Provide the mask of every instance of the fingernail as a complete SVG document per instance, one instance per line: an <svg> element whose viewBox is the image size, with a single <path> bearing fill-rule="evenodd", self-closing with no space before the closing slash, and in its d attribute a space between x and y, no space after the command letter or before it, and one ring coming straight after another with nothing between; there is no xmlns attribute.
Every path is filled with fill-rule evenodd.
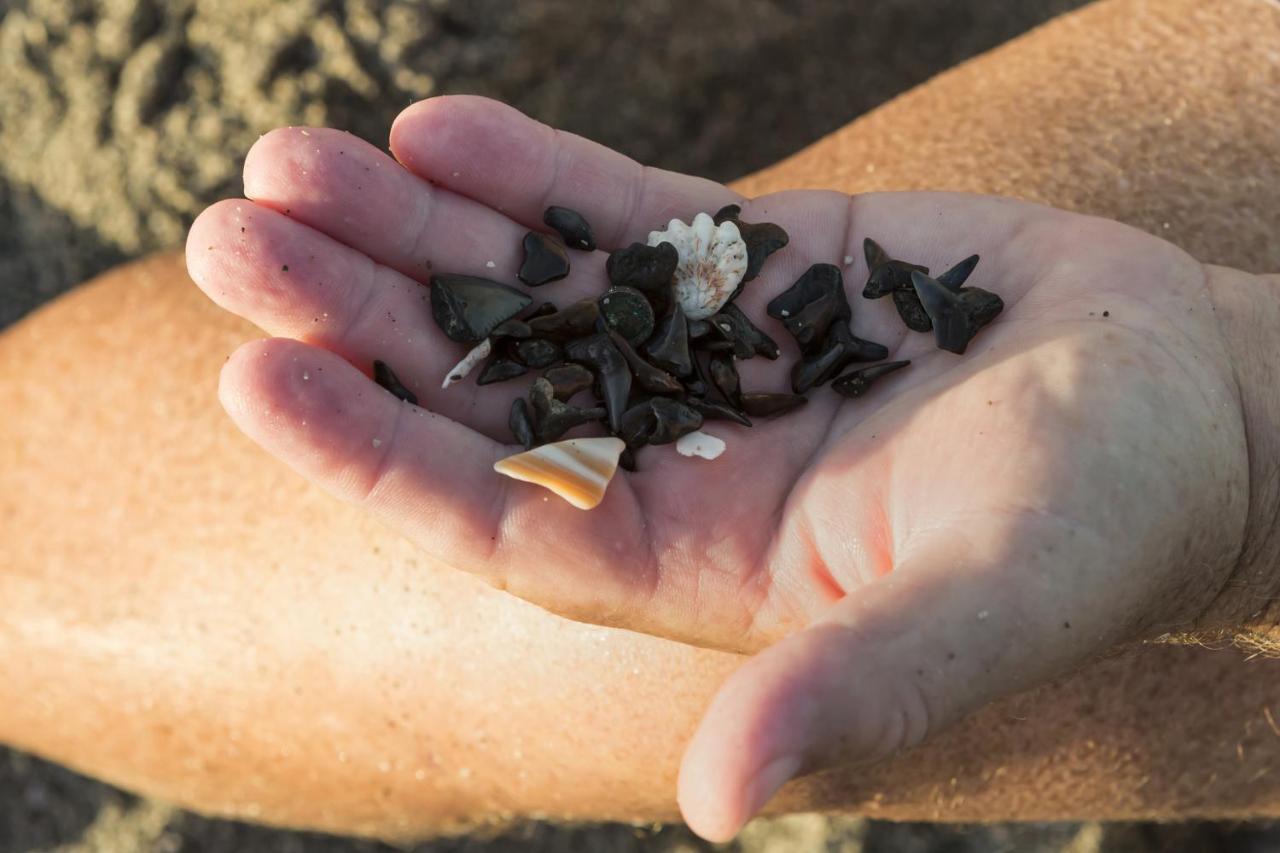
<svg viewBox="0 0 1280 853"><path fill-rule="evenodd" d="M766 764L754 777L747 789L747 815L748 819L758 813L780 788L796 774L801 765L801 757L797 755L787 755Z"/></svg>

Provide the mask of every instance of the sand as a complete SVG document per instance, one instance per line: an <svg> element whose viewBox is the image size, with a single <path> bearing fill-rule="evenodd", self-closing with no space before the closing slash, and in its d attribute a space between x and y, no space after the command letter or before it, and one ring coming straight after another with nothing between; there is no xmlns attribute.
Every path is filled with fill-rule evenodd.
<svg viewBox="0 0 1280 853"><path fill-rule="evenodd" d="M542 119L603 142L646 162L727 180L773 162L939 71L1078 4L1082 0L895 0L875 3L640 0L612 3L575 0L290 0L0 0L0 329L74 285L123 260L179 244L198 210L219 198L238 194L242 155L260 134L276 126L307 123L342 127L383 146L390 121L405 104L434 93L472 92L501 98ZM54 849L90 853L149 851L390 851L379 845L204 819L124 793L17 752L0 750L0 853ZM1264 828L1215 824L948 827L801 816L752 824L732 850L1053 851L1231 849L1276 837ZM681 827L561 826L533 823L498 838L440 841L412 848L423 851L684 851L709 849Z"/></svg>

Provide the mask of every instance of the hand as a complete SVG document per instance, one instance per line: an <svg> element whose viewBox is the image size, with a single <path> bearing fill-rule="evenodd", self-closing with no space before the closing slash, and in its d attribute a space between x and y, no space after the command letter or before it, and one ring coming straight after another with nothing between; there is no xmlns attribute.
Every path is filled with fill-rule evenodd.
<svg viewBox="0 0 1280 853"><path fill-rule="evenodd" d="M935 193L849 195L800 190L747 201L715 183L654 170L481 98L437 98L408 108L391 129L391 149L403 167L349 134L324 129L277 130L258 141L245 162L246 201L223 201L201 214L187 241L189 273L213 300L279 337L242 346L223 368L220 397L240 429L299 472L403 531L434 558L564 615L729 649L758 652L722 688L688 749L678 795L689 824L709 839L729 838L789 777L837 761L871 761L912 745L992 698L1031 686L1124 642L1195 624L1227 582L1243 540L1250 479L1240 401L1201 265L1172 245L1121 225L1006 199ZM777 221L792 237L744 292L739 305L783 346L783 359L740 364L745 389L782 391L797 350L763 305L815 262L843 263L858 335L888 345L892 358L913 361L856 401L816 388L804 410L749 429L712 424L729 448L716 462L685 459L667 447L644 450L638 474L619 473L600 508L582 513L539 488L495 475L493 461L513 451L505 417L521 383L439 389L444 373L463 354L431 322L425 283L433 271L471 273L514 283L522 236L552 203L580 210L593 225L602 251L571 254L572 276L534 293L560 305L602 291L606 251L730 202L741 202L745 221ZM889 300L863 301L862 239L870 235L896 256L941 270L975 251L983 258L969 283L1001 294L1007 309L959 358L903 327ZM367 378L374 358L389 362L422 405L402 404Z"/></svg>

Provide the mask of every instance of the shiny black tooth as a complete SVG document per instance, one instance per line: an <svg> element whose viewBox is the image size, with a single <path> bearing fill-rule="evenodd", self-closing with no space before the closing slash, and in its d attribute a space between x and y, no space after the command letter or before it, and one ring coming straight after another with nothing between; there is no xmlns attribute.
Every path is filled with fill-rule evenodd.
<svg viewBox="0 0 1280 853"><path fill-rule="evenodd" d="M486 363L477 378L477 385L484 386L520 377L528 372L528 367L499 353L495 352Z"/></svg>
<svg viewBox="0 0 1280 853"><path fill-rule="evenodd" d="M848 323L844 322L834 326L829 330L828 340L842 344L845 348L848 362L869 362L880 361L888 358L889 352L886 346L879 343L859 338L853 333Z"/></svg>
<svg viewBox="0 0 1280 853"><path fill-rule="evenodd" d="M979 288L963 288L957 292L953 292L929 276L917 272L912 274L912 282L923 306L931 318L936 341L939 348L962 355L976 333L999 314L1003 307L1003 302L999 296Z"/></svg>
<svg viewBox="0 0 1280 853"><path fill-rule="evenodd" d="M807 398L796 394L752 392L746 392L741 395L742 408L745 413L752 417L772 417L792 411L806 404Z"/></svg>
<svg viewBox="0 0 1280 853"><path fill-rule="evenodd" d="M677 249L670 242L663 242L656 246L636 242L625 248L611 253L605 266L610 283L615 287L629 287L639 290L651 298L656 294L665 299L679 260Z"/></svg>
<svg viewBox="0 0 1280 853"><path fill-rule="evenodd" d="M925 310L913 288L911 291L897 290L892 291L892 301L901 319L908 329L917 332L930 332L933 328L932 321Z"/></svg>
<svg viewBox="0 0 1280 853"><path fill-rule="evenodd" d="M490 334L490 338L504 338L502 337L522 339L532 336L532 331L528 325L520 319L512 318L494 327ZM554 305L551 310L554 311Z"/></svg>
<svg viewBox="0 0 1280 853"><path fill-rule="evenodd" d="M863 246L869 272L868 280L862 292L863 298L874 299L880 298L896 291L911 291L910 275L913 270L928 273L928 268L918 265L892 259L880 245L870 238L865 238Z"/></svg>
<svg viewBox="0 0 1280 853"><path fill-rule="evenodd" d="M735 328L742 337L752 348L755 354L770 360L776 360L780 355L780 348L774 339L755 325L737 305L730 303L722 308L720 315L732 318L735 324Z"/></svg>
<svg viewBox="0 0 1280 853"><path fill-rule="evenodd" d="M648 402L654 414L655 426L653 432L649 435L647 444L658 445L673 442L683 436L700 428L703 423L703 415L682 402L664 397L654 397Z"/></svg>
<svg viewBox="0 0 1280 853"><path fill-rule="evenodd" d="M649 400L646 399L631 406L623 413L620 423L620 429L616 430L615 434L624 441L628 448L637 448L646 444L656 428L656 417Z"/></svg>
<svg viewBox="0 0 1280 853"><path fill-rule="evenodd" d="M632 376L626 360L606 334L595 334L569 342L565 348L565 354L569 360L585 365L594 371L607 412L611 431L617 433L620 427L620 419L627 404L632 382Z"/></svg>
<svg viewBox="0 0 1280 853"><path fill-rule="evenodd" d="M734 422L746 427L751 427L752 423L746 415L727 404L712 400L691 396L682 400L685 404L703 416L704 420L726 420Z"/></svg>
<svg viewBox="0 0 1280 853"><path fill-rule="evenodd" d="M565 278L570 273L570 265L566 248L549 235L541 232L529 231L523 239L524 260L516 276L529 286L539 286Z"/></svg>
<svg viewBox="0 0 1280 853"><path fill-rule="evenodd" d="M843 278L839 268L829 264L814 264L787 290L769 302L766 309L769 316L781 321L807 355L816 354L823 347L828 329L839 322L851 319L852 311L844 291Z"/></svg>
<svg viewBox="0 0 1280 853"><path fill-rule="evenodd" d="M888 350L883 345L857 338L848 328L847 323L840 323L833 326L823 349L818 354L806 356L793 366L791 377L792 388L795 393L801 394L832 379L852 363L878 361L888 357Z"/></svg>
<svg viewBox="0 0 1280 853"><path fill-rule="evenodd" d="M475 344L488 337L495 327L524 310L533 301L529 295L515 288L482 278L468 275L442 274L431 277L431 303L434 320L449 338L457 342Z"/></svg>
<svg viewBox="0 0 1280 853"><path fill-rule="evenodd" d="M593 334L600 311L595 300L585 298L553 313L530 319L527 322L534 334L557 341L566 341Z"/></svg>
<svg viewBox="0 0 1280 853"><path fill-rule="evenodd" d="M672 373L679 378L687 377L692 370L687 322L686 316L678 304L673 304L666 315L658 323L654 334L643 349L649 360L658 367Z"/></svg>
<svg viewBox="0 0 1280 853"><path fill-rule="evenodd" d="M609 328L616 330L632 345L640 345L652 335L655 325L655 317L652 307L642 292L630 287L613 287L599 298L598 302L600 314Z"/></svg>
<svg viewBox="0 0 1280 853"><path fill-rule="evenodd" d="M835 379L832 384L832 389L844 396L852 398L861 396L867 392L874 381L886 375L906 367L911 363L905 360L872 365L856 370Z"/></svg>
<svg viewBox="0 0 1280 853"><path fill-rule="evenodd" d="M784 327L797 343L802 353L811 355L821 351L828 331L844 309L839 294L833 292L824 294L783 319L782 323Z"/></svg>
<svg viewBox="0 0 1280 853"><path fill-rule="evenodd" d="M539 377L530 389L530 407L536 436L540 444L557 440L568 431L580 425L600 420L606 416L605 410L599 407L583 408L571 406L555 398L553 386L545 378Z"/></svg>
<svg viewBox="0 0 1280 853"><path fill-rule="evenodd" d="M760 333L737 307L731 304L725 306L724 310L708 318L712 328L721 338L731 344L734 355L742 359L748 359L755 356Z"/></svg>
<svg viewBox="0 0 1280 853"><path fill-rule="evenodd" d="M562 402L566 402L579 393L588 389L592 386L594 379L594 374L584 366L577 364L564 364L546 370L541 376L551 384L553 391L553 396Z"/></svg>
<svg viewBox="0 0 1280 853"><path fill-rule="evenodd" d="M937 276L937 281L952 292L959 292L973 271L980 259L979 255L973 254ZM926 268L923 272L928 273Z"/></svg>
<svg viewBox="0 0 1280 853"><path fill-rule="evenodd" d="M514 360L530 368L538 369L548 367L563 360L563 352L559 346L551 341L538 338L531 338L518 341L511 349Z"/></svg>
<svg viewBox="0 0 1280 853"><path fill-rule="evenodd" d="M596 248L596 242L590 225L580 213L568 208L552 205L545 210L543 220L544 224L558 232L569 247L590 252Z"/></svg>
<svg viewBox="0 0 1280 853"><path fill-rule="evenodd" d="M757 277L766 259L773 253L786 246L790 240L786 231L774 223L745 223L739 217L742 209L737 205L727 205L716 213L713 219L717 226L727 220L735 223L747 248L748 260L747 269L742 280L743 284ZM734 299L743 291L740 286L729 299Z"/></svg>
<svg viewBox="0 0 1280 853"><path fill-rule="evenodd" d="M625 359L635 379L635 383L646 392L654 394L681 395L686 390L678 379L644 360L621 334L612 329L607 332L611 340Z"/></svg>
<svg viewBox="0 0 1280 853"><path fill-rule="evenodd" d="M373 377L375 382L400 400L416 405L418 401L416 395L402 384L392 369L384 361L377 360L373 361Z"/></svg>
<svg viewBox="0 0 1280 853"><path fill-rule="evenodd" d="M740 379L731 356L717 355L710 359L708 365L708 372L712 383L726 401L735 406L739 406L740 390Z"/></svg>
<svg viewBox="0 0 1280 853"><path fill-rule="evenodd" d="M520 444L527 450L533 448L535 441L535 433L528 407L524 398L516 398L513 402L509 413L508 426L516 440Z"/></svg>

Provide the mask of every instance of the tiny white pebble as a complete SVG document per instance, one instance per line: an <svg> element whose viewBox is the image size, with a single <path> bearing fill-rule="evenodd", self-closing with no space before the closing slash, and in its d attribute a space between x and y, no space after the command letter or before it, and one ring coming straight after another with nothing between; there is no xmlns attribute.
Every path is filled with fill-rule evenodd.
<svg viewBox="0 0 1280 853"><path fill-rule="evenodd" d="M486 267L489 268L495 268L497 264L493 261L487 261L486 263Z"/></svg>
<svg viewBox="0 0 1280 853"><path fill-rule="evenodd" d="M681 455L690 457L697 456L704 459L713 460L723 453L725 448L724 441L713 435L699 431L694 431L683 436L676 441L676 449Z"/></svg>
<svg viewBox="0 0 1280 853"><path fill-rule="evenodd" d="M308 131L306 130L301 130L301 134L304 136L308 136L310 135Z"/></svg>
<svg viewBox="0 0 1280 853"><path fill-rule="evenodd" d="M309 377L309 372L305 371L304 372L302 377L304 381L305 381L309 380L310 376Z"/></svg>
<svg viewBox="0 0 1280 853"><path fill-rule="evenodd" d="M375 438L372 441L372 446L375 448L379 448L382 442L381 439Z"/></svg>
<svg viewBox="0 0 1280 853"><path fill-rule="evenodd" d="M989 615L989 611L983 610L978 613L977 617L979 621L985 621Z"/></svg>
<svg viewBox="0 0 1280 853"><path fill-rule="evenodd" d="M844 255L843 261L845 266L851 265L854 261L854 257L849 255Z"/></svg>

